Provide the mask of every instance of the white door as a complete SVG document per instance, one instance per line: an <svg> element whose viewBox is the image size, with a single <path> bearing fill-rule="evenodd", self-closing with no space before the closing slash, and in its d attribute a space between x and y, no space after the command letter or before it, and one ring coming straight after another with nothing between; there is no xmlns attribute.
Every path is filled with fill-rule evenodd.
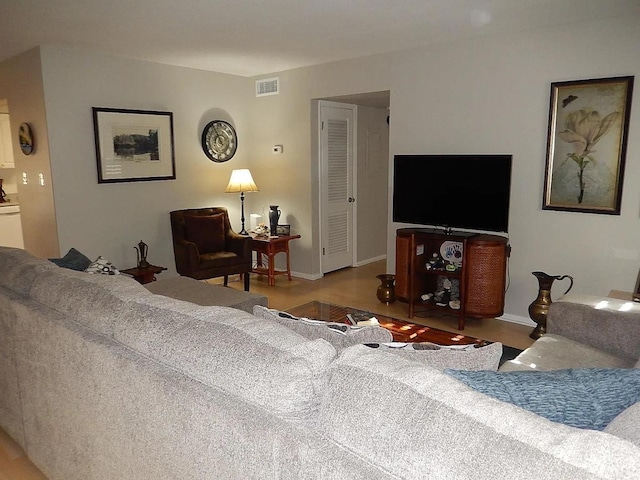
<svg viewBox="0 0 640 480"><path fill-rule="evenodd" d="M320 113L320 187L321 229L321 271L324 273L351 266L355 263L354 256L355 208L354 187L355 129L356 106L323 101L319 103Z"/></svg>

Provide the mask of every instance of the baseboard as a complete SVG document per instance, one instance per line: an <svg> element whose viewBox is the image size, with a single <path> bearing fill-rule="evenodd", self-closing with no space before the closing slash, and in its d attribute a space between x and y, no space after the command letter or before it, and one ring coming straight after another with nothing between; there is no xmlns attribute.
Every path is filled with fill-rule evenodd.
<svg viewBox="0 0 640 480"><path fill-rule="evenodd" d="M537 324L530 319L525 317L518 316L510 314L505 314L503 315L497 318L497 319L509 322L523 325L533 327Z"/></svg>
<svg viewBox="0 0 640 480"><path fill-rule="evenodd" d="M386 254L380 256L367 259L359 261L355 263L354 267L358 267L383 260L387 258Z"/></svg>
<svg viewBox="0 0 640 480"><path fill-rule="evenodd" d="M301 278L301 279L310 280L317 280L322 278L323 274L322 273L318 274L309 274L297 272L292 271L291 273L292 277Z"/></svg>

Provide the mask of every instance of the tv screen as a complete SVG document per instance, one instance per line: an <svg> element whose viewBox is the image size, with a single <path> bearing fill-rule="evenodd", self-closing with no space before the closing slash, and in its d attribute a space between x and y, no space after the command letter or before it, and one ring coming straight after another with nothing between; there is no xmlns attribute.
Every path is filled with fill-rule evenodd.
<svg viewBox="0 0 640 480"><path fill-rule="evenodd" d="M512 155L395 155L394 162L393 222L495 232L508 232Z"/></svg>

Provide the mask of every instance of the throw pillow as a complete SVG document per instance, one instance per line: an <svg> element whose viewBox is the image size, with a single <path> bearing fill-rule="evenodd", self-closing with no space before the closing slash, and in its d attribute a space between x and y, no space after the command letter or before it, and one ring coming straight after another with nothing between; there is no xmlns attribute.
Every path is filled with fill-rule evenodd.
<svg viewBox="0 0 640 480"><path fill-rule="evenodd" d="M83 271L92 263L90 259L80 252L74 248L70 248L70 250L66 253L64 257L60 258L50 258L49 260L60 267L78 271Z"/></svg>
<svg viewBox="0 0 640 480"><path fill-rule="evenodd" d="M99 256L96 260L89 265L85 270L85 272L93 274L120 275L120 271L110 262L101 256Z"/></svg>
<svg viewBox="0 0 640 480"><path fill-rule="evenodd" d="M339 349L356 344L371 342L387 342L392 340L392 334L387 330L379 326L353 326L340 323L323 321L296 317L286 312L270 309L256 304L253 309L254 315L258 317L276 321L308 339L316 339L321 338L329 342L335 347Z"/></svg>
<svg viewBox="0 0 640 480"><path fill-rule="evenodd" d="M603 430L619 413L640 400L640 369L568 369L551 371L474 372L453 370L444 371L474 389L499 400L511 403L544 417L552 421L584 429Z"/></svg>
<svg viewBox="0 0 640 480"><path fill-rule="evenodd" d="M187 239L197 245L200 254L211 253L225 250L225 217L224 213L205 216L185 215L185 226Z"/></svg>
<svg viewBox="0 0 640 480"><path fill-rule="evenodd" d="M473 345L465 345L443 346L427 342L422 343L379 343L375 344L369 343L366 346L383 350L405 358L423 363L439 370L451 369L470 370L486 370L497 371L504 347L498 342L483 346Z"/></svg>

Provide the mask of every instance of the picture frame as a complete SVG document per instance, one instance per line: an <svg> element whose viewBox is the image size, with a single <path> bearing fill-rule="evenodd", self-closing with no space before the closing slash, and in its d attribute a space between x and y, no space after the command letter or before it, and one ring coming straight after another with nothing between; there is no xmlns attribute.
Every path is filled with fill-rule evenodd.
<svg viewBox="0 0 640 480"><path fill-rule="evenodd" d="M551 84L543 205L542 209L615 215L620 215L625 162L634 77L627 76L562 82L555 82Z"/></svg>
<svg viewBox="0 0 640 480"><path fill-rule="evenodd" d="M633 301L638 302L640 302L640 271L639 271L636 282L634 292L633 290L632 297Z"/></svg>
<svg viewBox="0 0 640 480"><path fill-rule="evenodd" d="M290 225L288 224L280 225L279 223L276 228L276 232L277 236L289 236L290 234Z"/></svg>
<svg viewBox="0 0 640 480"><path fill-rule="evenodd" d="M176 179L173 134L173 112L138 110L92 107L94 125L95 143L98 172L98 183L132 182Z"/></svg>

